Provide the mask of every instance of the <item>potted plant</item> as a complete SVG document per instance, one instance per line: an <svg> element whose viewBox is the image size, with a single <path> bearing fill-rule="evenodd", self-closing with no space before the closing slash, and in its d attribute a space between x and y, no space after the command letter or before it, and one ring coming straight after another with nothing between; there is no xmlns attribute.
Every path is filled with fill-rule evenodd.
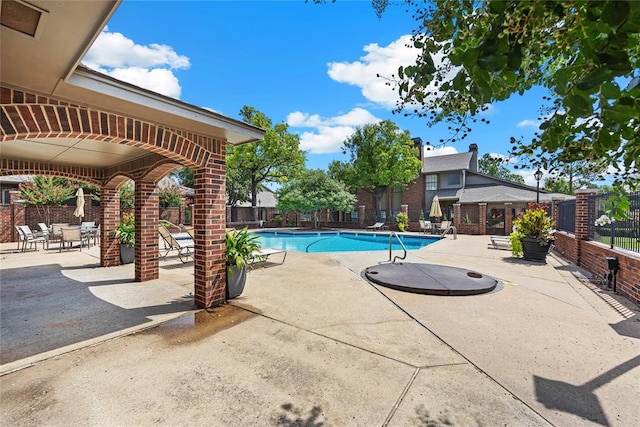
<svg viewBox="0 0 640 427"><path fill-rule="evenodd" d="M122 264L132 263L134 261L135 233L135 216L131 213L124 213L122 216L121 221L117 228L112 231L111 235L119 240L120 244L120 259Z"/></svg>
<svg viewBox="0 0 640 427"><path fill-rule="evenodd" d="M255 255L253 254L260 249L259 236L248 231L248 227L239 231L231 230L226 232L225 235L226 248L225 252L226 258L226 300L231 299L240 295L243 291L246 281L246 271L247 265Z"/></svg>
<svg viewBox="0 0 640 427"><path fill-rule="evenodd" d="M408 215L405 213L401 212L396 215L396 223L398 230L402 232L406 231L408 226L409 220Z"/></svg>
<svg viewBox="0 0 640 427"><path fill-rule="evenodd" d="M544 262L554 240L553 234L554 230L552 218L548 215L547 206L530 203L527 210L522 213L513 221L514 229L510 236L512 251L515 256L521 256L525 259L535 261L540 261Z"/></svg>

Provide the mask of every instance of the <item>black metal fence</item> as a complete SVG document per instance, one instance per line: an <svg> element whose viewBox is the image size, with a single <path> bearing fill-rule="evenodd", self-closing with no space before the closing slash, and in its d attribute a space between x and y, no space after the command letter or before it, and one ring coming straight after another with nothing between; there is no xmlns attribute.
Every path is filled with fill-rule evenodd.
<svg viewBox="0 0 640 427"><path fill-rule="evenodd" d="M631 205L625 213L627 219L611 221L607 211L607 204L610 197L620 197L613 193L608 194L589 196L588 226L588 235L589 239L601 242L610 246L611 248L616 247L637 252L640 252L640 191L626 195Z"/></svg>
<svg viewBox="0 0 640 427"><path fill-rule="evenodd" d="M558 203L558 224L556 225L558 230L573 233L575 233L576 204L576 201L575 199L569 200Z"/></svg>

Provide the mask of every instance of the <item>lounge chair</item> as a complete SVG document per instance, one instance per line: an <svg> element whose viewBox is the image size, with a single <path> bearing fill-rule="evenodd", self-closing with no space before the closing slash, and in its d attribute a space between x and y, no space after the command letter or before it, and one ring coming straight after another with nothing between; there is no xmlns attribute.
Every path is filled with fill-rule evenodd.
<svg viewBox="0 0 640 427"><path fill-rule="evenodd" d="M82 250L82 246L86 243L89 248L89 240L86 234L83 234L79 227L75 227L73 228L62 228L61 232L62 235L59 252L64 248L68 250L72 247L74 242L79 242L80 251Z"/></svg>
<svg viewBox="0 0 640 427"><path fill-rule="evenodd" d="M498 249L511 250L511 245L510 241L509 236L497 236L493 235L495 236L490 236L490 241L489 248Z"/></svg>
<svg viewBox="0 0 640 427"><path fill-rule="evenodd" d="M439 230L442 237L444 237L447 233L451 232L454 236L454 240L457 239L457 229L456 227L452 225L451 221L443 221L440 226L440 230Z"/></svg>
<svg viewBox="0 0 640 427"><path fill-rule="evenodd" d="M47 248L48 250L49 246L50 234L49 228L48 228L45 223L38 223L38 227L40 228L40 233L39 231L37 235L44 237L46 242Z"/></svg>
<svg viewBox="0 0 640 427"><path fill-rule="evenodd" d="M269 248L261 248L261 249L252 253L251 258L249 265L254 265L252 264L266 262L271 255L277 254L284 253L284 255L280 264L280 265L284 264L287 255L287 251L283 249Z"/></svg>
<svg viewBox="0 0 640 427"><path fill-rule="evenodd" d="M195 247L194 241L190 234L185 232L183 233L171 233L163 224L159 224L159 233L164 243L164 250L166 251L164 255L160 254L162 258L166 258L170 251L174 250L178 250L178 256L182 263L186 263L189 257L194 258L191 249Z"/></svg>
<svg viewBox="0 0 640 427"><path fill-rule="evenodd" d="M378 222L373 225L369 226L366 227L366 229L374 231L377 230L389 229L389 227L384 224L386 223L382 222Z"/></svg>

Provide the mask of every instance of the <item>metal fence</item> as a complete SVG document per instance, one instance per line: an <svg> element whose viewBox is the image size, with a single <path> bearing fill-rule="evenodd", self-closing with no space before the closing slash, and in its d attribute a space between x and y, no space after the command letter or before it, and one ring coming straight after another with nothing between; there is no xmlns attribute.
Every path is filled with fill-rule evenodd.
<svg viewBox="0 0 640 427"><path fill-rule="evenodd" d="M576 200L574 198L573 200L569 200L558 203L558 220L557 229L561 231L567 231L565 232L575 233L576 204Z"/></svg>
<svg viewBox="0 0 640 427"><path fill-rule="evenodd" d="M630 204L629 210L625 212L626 219L613 221L607 224L601 224L606 221L598 221L601 225L596 225L596 220L607 215L606 205L610 197L620 197L614 193L608 194L589 196L588 227L588 235L589 239L601 242L610 246L611 248L616 247L637 252L640 252L640 192L627 194Z"/></svg>

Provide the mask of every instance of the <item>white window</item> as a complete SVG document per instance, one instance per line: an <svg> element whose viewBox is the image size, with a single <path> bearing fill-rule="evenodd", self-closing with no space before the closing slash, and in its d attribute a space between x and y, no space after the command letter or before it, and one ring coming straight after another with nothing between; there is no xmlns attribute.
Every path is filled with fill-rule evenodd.
<svg viewBox="0 0 640 427"><path fill-rule="evenodd" d="M437 176L436 174L432 174L430 175L426 175L425 178L425 190L437 190Z"/></svg>

